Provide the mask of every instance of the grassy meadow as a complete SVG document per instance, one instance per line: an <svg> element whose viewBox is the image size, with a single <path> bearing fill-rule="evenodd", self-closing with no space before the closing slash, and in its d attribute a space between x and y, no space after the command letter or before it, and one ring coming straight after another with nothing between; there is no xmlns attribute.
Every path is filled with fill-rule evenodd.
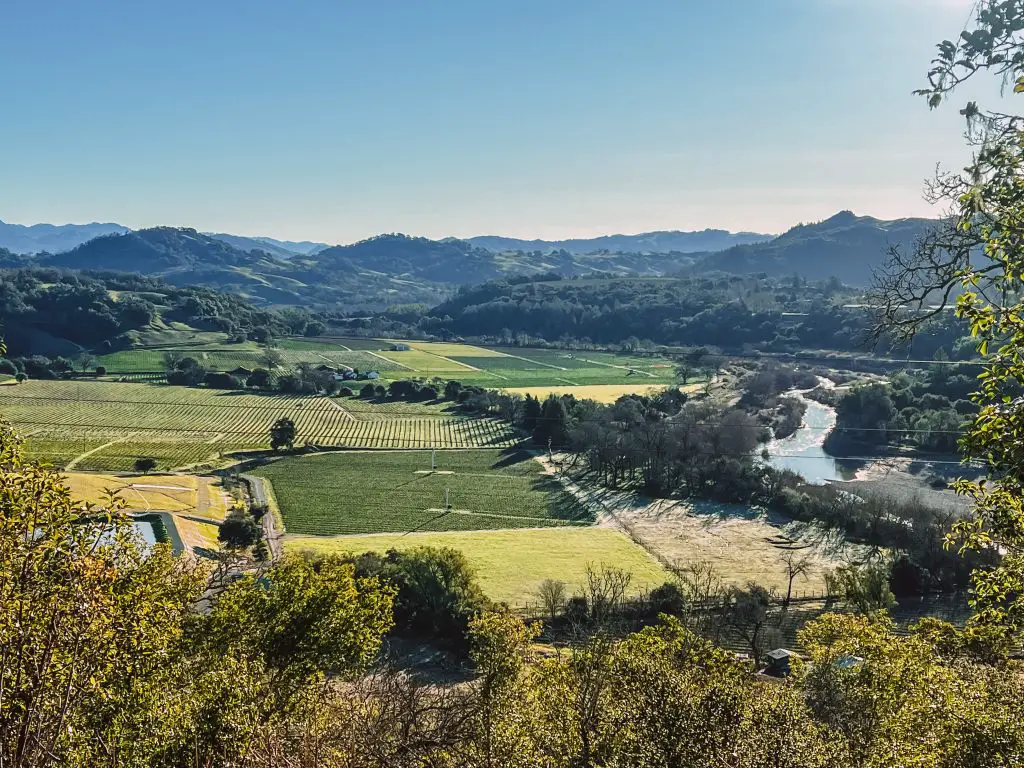
<svg viewBox="0 0 1024 768"><path fill-rule="evenodd" d="M632 573L631 591L650 589L665 582L670 577L659 563L624 535L614 530L592 527L560 527L542 530L496 530L461 532L394 534L325 537L311 536L288 536L285 543L286 550L325 553L360 553L368 551L384 552L392 548L401 550L421 546L449 547L462 551L476 571L481 586L490 598L517 606L538 604L537 589L546 578L565 581L570 594L583 586L587 565L613 565Z"/></svg>

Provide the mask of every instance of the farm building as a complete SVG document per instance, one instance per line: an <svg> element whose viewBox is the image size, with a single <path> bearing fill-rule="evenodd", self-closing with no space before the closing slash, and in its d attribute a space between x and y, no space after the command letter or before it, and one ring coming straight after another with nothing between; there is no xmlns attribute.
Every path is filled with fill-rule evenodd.
<svg viewBox="0 0 1024 768"><path fill-rule="evenodd" d="M390 346L390 351L410 351L412 347L408 344L404 343L396 343L391 345Z"/></svg>
<svg viewBox="0 0 1024 768"><path fill-rule="evenodd" d="M775 677L788 677L791 672L791 660L794 658L799 658L799 654L787 649L781 648L769 652L767 655L768 662L763 674Z"/></svg>
<svg viewBox="0 0 1024 768"><path fill-rule="evenodd" d="M369 379L380 379L380 374L376 371L370 371L364 374L364 378Z"/></svg>

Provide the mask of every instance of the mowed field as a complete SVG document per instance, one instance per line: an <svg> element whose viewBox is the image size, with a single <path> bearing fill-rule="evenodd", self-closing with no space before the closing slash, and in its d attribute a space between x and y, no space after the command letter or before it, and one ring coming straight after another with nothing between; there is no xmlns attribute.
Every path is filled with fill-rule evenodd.
<svg viewBox="0 0 1024 768"><path fill-rule="evenodd" d="M289 457L264 465L251 473L269 479L288 533L324 536L340 534L521 528L579 525L592 520L528 452L515 450L437 451L437 471L431 471L431 451L349 452ZM446 491L450 509L445 507Z"/></svg>
<svg viewBox="0 0 1024 768"><path fill-rule="evenodd" d="M490 598L517 606L538 606L537 589L545 579L565 581L570 594L583 588L587 566L615 566L631 573L630 592L653 589L669 579L669 575L651 556L621 533L609 529L589 527L563 527L543 530L495 530L464 532L393 534L325 537L307 536L288 536L285 543L287 550L326 553L360 553L369 551L384 552L390 549L402 550L420 546L449 547L462 551L475 570L481 587Z"/></svg>
<svg viewBox="0 0 1024 768"><path fill-rule="evenodd" d="M223 520L232 500L216 478L203 476L176 474L120 475L70 471L61 475L75 500L101 505L108 503L109 492L113 492L126 503L126 509L135 512L163 511L175 513L188 513L209 517L216 520Z"/></svg>
<svg viewBox="0 0 1024 768"><path fill-rule="evenodd" d="M587 399L606 404L613 403L619 398L626 395L653 395L664 389L664 385L637 384L631 385L600 384L596 385L568 386L540 386L504 388L504 391L512 394L529 395L539 399L544 399L550 395L572 395L578 399Z"/></svg>
<svg viewBox="0 0 1024 768"><path fill-rule="evenodd" d="M160 385L93 381L37 381L0 388L0 413L24 435L29 457L68 469L129 471L137 457L152 456L161 470L186 467L213 460L230 451L268 447L270 425L283 415L293 419L297 427L297 444L368 448L432 448L509 447L519 440L511 428L500 420L465 417L443 412L439 406L389 404L376 411L372 403L315 396L268 395Z"/></svg>

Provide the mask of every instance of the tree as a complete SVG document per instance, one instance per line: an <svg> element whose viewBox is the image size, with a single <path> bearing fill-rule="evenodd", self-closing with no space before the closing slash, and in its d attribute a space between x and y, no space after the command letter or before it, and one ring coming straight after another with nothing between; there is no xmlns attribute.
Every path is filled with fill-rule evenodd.
<svg viewBox="0 0 1024 768"><path fill-rule="evenodd" d="M136 459L133 466L136 472L147 474L157 467L157 462L155 458L149 457L141 457Z"/></svg>
<svg viewBox="0 0 1024 768"><path fill-rule="evenodd" d="M675 369L677 377L683 385L687 384L692 373L692 368L690 362L684 358L677 364Z"/></svg>
<svg viewBox="0 0 1024 768"><path fill-rule="evenodd" d="M805 578L813 563L812 559L806 555L802 555L797 551L789 551L781 558L785 567L787 576L787 590L785 599L783 603L783 608L788 608L791 602L793 585L795 579L799 576L804 576Z"/></svg>
<svg viewBox="0 0 1024 768"><path fill-rule="evenodd" d="M564 607L567 593L565 582L552 579L545 579L538 588L537 594L545 611L549 618L551 624L554 625L562 608Z"/></svg>
<svg viewBox="0 0 1024 768"><path fill-rule="evenodd" d="M769 625L769 609L771 602L771 596L766 588L750 581L744 589L733 588L726 608L725 619L728 625L742 637L750 650L755 668L759 667L762 656L766 651L767 632Z"/></svg>
<svg viewBox="0 0 1024 768"><path fill-rule="evenodd" d="M261 364L267 369L272 371L280 367L283 363L284 358L280 351L268 345L263 350L260 357Z"/></svg>
<svg viewBox="0 0 1024 768"><path fill-rule="evenodd" d="M23 372L18 372L15 376L16 382L20 384L28 380L28 376Z"/></svg>
<svg viewBox="0 0 1024 768"><path fill-rule="evenodd" d="M972 100L960 111L966 122L966 137L975 150L972 162L961 172L940 172L926 190L929 201L948 205L949 215L910 252L892 249L888 268L877 281L875 301L882 307L874 335L907 338L941 315L955 299L956 315L969 329L985 362L980 389L973 399L980 408L961 442L966 458L984 461L988 477L982 482L957 481L955 490L973 500L974 515L956 525L954 540L963 548L1001 553L998 566L974 572L974 625L1018 636L1024 629L1024 455L1017 448L1024 430L1024 412L1019 397L1024 371L1024 314L1020 298L1024 284L1024 117L1001 104L1001 111L985 111ZM948 101L964 82L987 75L1013 85L1013 94L1024 94L1024 2L1020 0L988 0L977 5L973 27L963 32L958 40L941 42L928 77L928 86L918 91L933 109Z"/></svg>
<svg viewBox="0 0 1024 768"><path fill-rule="evenodd" d="M245 549L253 545L262 538L262 528L249 514L237 511L228 516L219 526L218 539L232 549Z"/></svg>
<svg viewBox="0 0 1024 768"><path fill-rule="evenodd" d="M467 651L467 631L471 618L489 605L475 579L472 567L460 551L449 548L418 547L404 552L392 550L387 553L382 576L397 588L395 618L397 626L418 638L434 638L460 652Z"/></svg>
<svg viewBox="0 0 1024 768"><path fill-rule="evenodd" d="M322 336L327 330L327 326L323 323L319 321L311 321L305 325L304 336L309 337L315 337Z"/></svg>
<svg viewBox="0 0 1024 768"><path fill-rule="evenodd" d="M869 615L881 610L888 610L896 604L895 597L890 588L890 569L880 564L876 563L860 566L850 564L836 569L826 575L826 584L830 594L839 596L844 603L854 609L858 614Z"/></svg>
<svg viewBox="0 0 1024 768"><path fill-rule="evenodd" d="M5 765L42 767L110 764L111 754L150 755L155 763L154 743L167 737L164 728L186 727L187 718L173 695L179 666L180 630L190 620L205 583L205 572L174 560L169 547L157 546L145 554L136 542L121 499L112 500L109 514L81 508L56 473L24 462L19 440L6 425L0 425L0 493L4 498L4 523L0 528L0 640L0 757ZM164 717L163 726L150 721Z"/></svg>
<svg viewBox="0 0 1024 768"><path fill-rule="evenodd" d="M107 375L107 370L104 366L100 365L101 366L96 366L95 371L96 375L100 377Z"/></svg>
<svg viewBox="0 0 1024 768"><path fill-rule="evenodd" d="M257 389L265 389L269 388L272 382L272 378L270 372L264 368L256 368L248 377L246 381L246 386Z"/></svg>
<svg viewBox="0 0 1024 768"><path fill-rule="evenodd" d="M270 441L272 450L277 451L282 449L291 450L294 444L296 437L296 428L293 420L288 417L282 417L275 421L270 430Z"/></svg>

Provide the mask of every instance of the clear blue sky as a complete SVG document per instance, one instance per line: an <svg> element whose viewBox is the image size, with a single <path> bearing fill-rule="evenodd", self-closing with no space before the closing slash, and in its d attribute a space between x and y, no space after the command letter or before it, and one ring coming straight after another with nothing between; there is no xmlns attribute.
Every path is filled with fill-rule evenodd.
<svg viewBox="0 0 1024 768"><path fill-rule="evenodd" d="M446 0L427 2L400 0L177 0L159 3L136 0L4 0L0 30L0 220L19 223L112 220L135 228L163 224L253 235L346 242L388 230L436 236L488 234L553 237L712 227L774 232L845 209L883 217L929 214L920 197L922 182L940 160L957 166L967 159L955 106L931 113L910 91L922 85L936 42L957 34L968 18L971 0Z"/></svg>

